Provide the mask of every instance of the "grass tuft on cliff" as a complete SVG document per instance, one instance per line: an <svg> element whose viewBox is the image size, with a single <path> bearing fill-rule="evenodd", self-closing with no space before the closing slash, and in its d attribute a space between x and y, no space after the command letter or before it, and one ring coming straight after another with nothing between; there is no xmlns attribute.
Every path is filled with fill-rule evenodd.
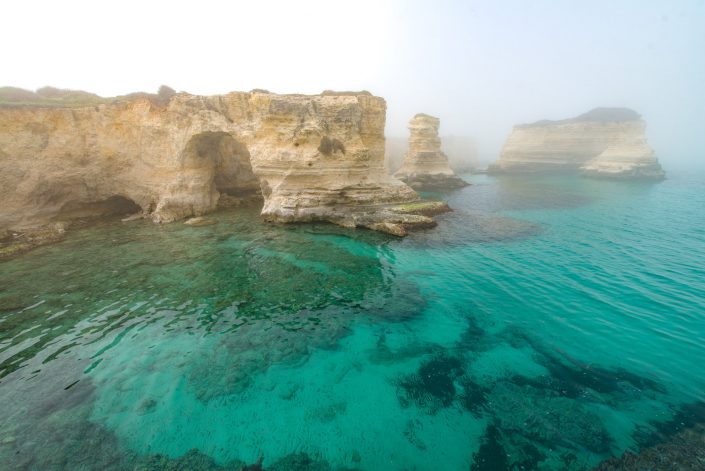
<svg viewBox="0 0 705 471"><path fill-rule="evenodd" d="M146 98L157 104L165 106L176 93L172 88L162 84L157 94L141 92L115 97L104 97L88 92L79 90L63 89L47 86L34 91L9 86L0 88L0 107L21 107L25 106L69 108L94 106L112 103L119 100L129 100L139 98Z"/></svg>
<svg viewBox="0 0 705 471"><path fill-rule="evenodd" d="M78 90L60 89L53 87L44 87L39 89L35 92L15 87L0 87L0 106L34 106L67 107L94 106L99 104L111 102L113 99L101 97L95 94Z"/></svg>

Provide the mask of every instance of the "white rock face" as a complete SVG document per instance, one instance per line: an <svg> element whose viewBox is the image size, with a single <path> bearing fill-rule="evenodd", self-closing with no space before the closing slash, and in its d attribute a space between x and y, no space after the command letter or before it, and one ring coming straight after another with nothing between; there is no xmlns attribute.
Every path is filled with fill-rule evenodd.
<svg viewBox="0 0 705 471"><path fill-rule="evenodd" d="M660 179L664 177L664 173L653 151L647 143L643 133L632 134L617 144L609 146L596 157L583 164L580 169L584 175L620 178L647 178ZM639 122L644 126L643 121Z"/></svg>
<svg viewBox="0 0 705 471"><path fill-rule="evenodd" d="M598 108L576 118L562 121L543 121L532 124L516 126L504 145L499 160L489 169L495 173L509 173L559 171L579 171L588 176L623 178L637 178L658 179L663 178L664 174L652 149L648 146L645 135L646 124L635 112L625 109Z"/></svg>
<svg viewBox="0 0 705 471"><path fill-rule="evenodd" d="M395 177L405 182L415 189L446 189L467 186L467 183L455 175L448 163L448 159L441 149L441 141L438 134L440 122L438 118L423 114L417 114L410 121L408 127L410 131L409 148L406 154L401 168L395 173Z"/></svg>
<svg viewBox="0 0 705 471"><path fill-rule="evenodd" d="M53 108L34 106L0 107L0 234L45 226L57 221L115 213L139 212L156 222L167 222L205 214L215 209L220 200L259 193L264 199L262 214L267 220L284 222L322 220L350 226L365 226L385 230L382 222L393 225L392 233L400 233L415 224L428 226L434 222L426 216L394 213L392 206L417 201L419 196L408 186L388 175L384 167L384 133L386 106L384 99L366 93L324 93L316 96L282 95L256 91L248 93L236 92L218 96L196 96L180 92L163 103L142 95L95 106Z"/></svg>

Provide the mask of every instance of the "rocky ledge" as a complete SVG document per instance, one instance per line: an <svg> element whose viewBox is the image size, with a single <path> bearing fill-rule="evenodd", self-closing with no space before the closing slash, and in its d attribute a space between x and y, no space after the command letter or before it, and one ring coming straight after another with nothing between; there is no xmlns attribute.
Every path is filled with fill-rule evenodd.
<svg viewBox="0 0 705 471"><path fill-rule="evenodd" d="M557 121L541 121L531 124L515 126L503 148L499 160L489 168L490 173L517 173L566 171L579 172L586 176L631 179L664 179L664 173L652 149L647 143L645 134L646 124L635 111L623 108L598 108L575 118Z"/></svg>
<svg viewBox="0 0 705 471"><path fill-rule="evenodd" d="M405 156L401 168L395 173L395 177L403 181L413 188L419 190L443 190L463 187L469 184L457 176L449 166L447 157L441 150L441 141L438 134L440 120L435 117L422 113L414 116L410 121L408 127L410 131L409 148Z"/></svg>
<svg viewBox="0 0 705 471"><path fill-rule="evenodd" d="M399 235L414 227L426 227L434 223L427 214L408 214L404 205L420 201L414 189L387 174L384 167L385 100L365 92L325 92L320 95L279 95L260 90L215 96L198 96L162 89L159 95L136 94L114 99L88 100L92 95L67 103L57 99L14 104L0 101L0 232L0 243L18 239L31 246L32 234L75 220L118 214L140 216L161 223L205 215L223 204L232 206L234 201L256 197L263 199L262 216L272 222L328 221L350 227L362 226Z"/></svg>

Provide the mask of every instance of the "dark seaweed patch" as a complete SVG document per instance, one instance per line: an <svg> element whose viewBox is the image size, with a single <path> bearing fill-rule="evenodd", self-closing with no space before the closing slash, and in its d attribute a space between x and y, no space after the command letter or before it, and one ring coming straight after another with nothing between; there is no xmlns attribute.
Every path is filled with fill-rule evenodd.
<svg viewBox="0 0 705 471"><path fill-rule="evenodd" d="M487 409L487 397L488 389L472 381L468 376L464 376L460 381L463 391L460 395L460 401L464 408L469 411L475 416L478 416Z"/></svg>
<svg viewBox="0 0 705 471"><path fill-rule="evenodd" d="M487 336L485 330L479 326L476 320L471 317L467 319L467 326L457 343L458 348L463 351L478 351L483 350L483 347L487 340Z"/></svg>
<svg viewBox="0 0 705 471"><path fill-rule="evenodd" d="M650 421L650 427L638 427L632 436L640 448L652 447L668 441L674 436L686 429L705 424L705 401L701 401L683 405L677 408L673 417L669 420L661 422L655 421Z"/></svg>
<svg viewBox="0 0 705 471"><path fill-rule="evenodd" d="M203 453L196 449L192 449L179 458L172 458L159 454L150 455L144 458L138 459L138 464L133 468L137 471L179 471L183 470L214 471L247 470L249 471L262 470L262 468L252 467L258 465L244 465L241 461L237 460L232 461L224 465L220 465L215 462L213 458Z"/></svg>
<svg viewBox="0 0 705 471"><path fill-rule="evenodd" d="M550 372L550 377L533 380L515 378L520 383L528 383L535 387L551 389L566 397L575 398L585 396L592 391L604 394L624 393L634 389L641 391L648 390L665 394L666 390L663 385L653 380L631 372L623 368L605 368L581 362L562 350L549 348L523 333L517 332L510 332L513 345L528 344L536 352L537 360Z"/></svg>
<svg viewBox="0 0 705 471"><path fill-rule="evenodd" d="M538 469L539 463L545 459L545 455L539 451L537 447L530 443L526 443L519 449L518 458L513 464L512 469L519 470L531 470Z"/></svg>
<svg viewBox="0 0 705 471"><path fill-rule="evenodd" d="M501 436L499 429L494 425L490 425L487 429L482 439L482 443L478 451L473 457L473 462L471 466L471 471L501 471L510 469L507 454L504 448L500 442Z"/></svg>
<svg viewBox="0 0 705 471"><path fill-rule="evenodd" d="M624 391L627 384L641 391L648 389L659 392L666 392L659 383L630 372L622 368L609 369L573 362L573 367L566 365L554 356L543 363L557 383L568 392L569 397L576 397L582 393L585 388L601 393L611 394Z"/></svg>
<svg viewBox="0 0 705 471"><path fill-rule="evenodd" d="M459 358L445 354L440 354L422 363L417 373L405 376L398 381L397 396L402 406L407 408L412 402L422 407L429 409L433 412L441 407L449 407L454 401L456 394L455 380L463 374L462 362Z"/></svg>
<svg viewBox="0 0 705 471"><path fill-rule="evenodd" d="M293 453L285 456L270 466L266 467L266 471L331 471L334 469L337 471L355 471L351 468L333 468L328 462L322 459L317 459L303 452ZM353 451L353 462L355 459L356 455L359 462L359 453Z"/></svg>

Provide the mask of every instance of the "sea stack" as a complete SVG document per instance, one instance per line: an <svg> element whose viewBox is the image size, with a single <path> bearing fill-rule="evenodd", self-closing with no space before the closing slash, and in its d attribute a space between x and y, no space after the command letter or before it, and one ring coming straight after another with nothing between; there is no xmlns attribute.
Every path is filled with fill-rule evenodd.
<svg viewBox="0 0 705 471"><path fill-rule="evenodd" d="M664 179L664 173L652 149L647 143L645 134L646 124L639 114L628 108L597 108L575 118L556 121L541 121L534 123L515 126L503 148L499 160L489 169L491 173L520 173L565 171L578 172L586 176L628 179Z"/></svg>
<svg viewBox="0 0 705 471"><path fill-rule="evenodd" d="M440 190L458 188L468 186L467 182L456 176L448 163L447 157L441 150L441 142L438 132L440 122L439 118L421 113L414 116L410 121L408 127L410 131L409 148L406 154L401 168L395 173L395 177L403 181L416 190Z"/></svg>

